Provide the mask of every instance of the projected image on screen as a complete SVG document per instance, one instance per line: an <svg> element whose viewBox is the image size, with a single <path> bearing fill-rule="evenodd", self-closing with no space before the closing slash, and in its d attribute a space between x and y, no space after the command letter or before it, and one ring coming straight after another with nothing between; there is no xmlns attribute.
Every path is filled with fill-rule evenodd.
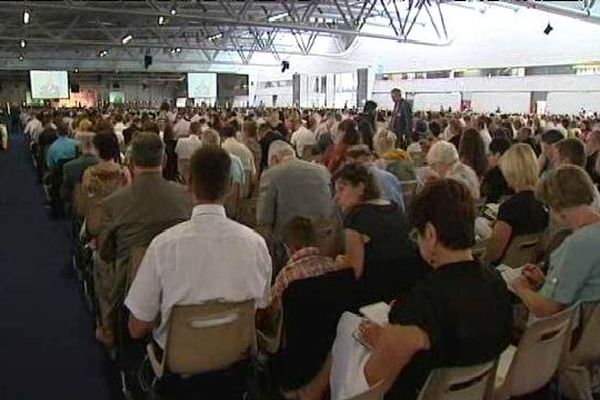
<svg viewBox="0 0 600 400"><path fill-rule="evenodd" d="M120 91L110 91L109 94L109 102L113 104L123 104L125 101L125 96L124 92Z"/></svg>
<svg viewBox="0 0 600 400"><path fill-rule="evenodd" d="M69 88L67 71L30 71L30 75L32 98L37 99L64 99L69 98Z"/></svg>
<svg viewBox="0 0 600 400"><path fill-rule="evenodd" d="M188 89L188 98L215 98L217 94L217 82L215 73L188 73L187 77Z"/></svg>

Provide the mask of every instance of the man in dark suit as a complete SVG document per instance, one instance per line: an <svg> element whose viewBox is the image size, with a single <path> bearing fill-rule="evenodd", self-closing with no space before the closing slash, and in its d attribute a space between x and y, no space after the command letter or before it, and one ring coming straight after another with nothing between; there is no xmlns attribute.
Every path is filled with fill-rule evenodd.
<svg viewBox="0 0 600 400"><path fill-rule="evenodd" d="M402 98L401 89L395 88L391 92L391 96L394 103L392 114L389 125L389 129L395 133L397 138L397 144L405 149L408 145L408 140L412 131L412 109L409 102Z"/></svg>
<svg viewBox="0 0 600 400"><path fill-rule="evenodd" d="M99 255L102 260L98 262L97 275L97 288L101 289L98 294L104 331L114 325L116 313L123 303L127 287L135 277L130 275L130 254L133 249L148 246L154 237L166 229L190 218L192 208L191 199L184 185L163 179L162 172L164 146L159 136L152 133L140 133L132 140L131 159L134 179L132 185L117 191L109 196L100 203L102 215L102 226L99 241Z"/></svg>
<svg viewBox="0 0 600 400"><path fill-rule="evenodd" d="M73 198L75 187L76 185L81 183L84 172L90 166L97 164L99 161L96 151L93 144L94 133L90 132L84 132L77 135L76 140L78 140L81 154L78 158L70 161L63 165L63 178L61 188L61 196L65 204L69 205L73 203Z"/></svg>

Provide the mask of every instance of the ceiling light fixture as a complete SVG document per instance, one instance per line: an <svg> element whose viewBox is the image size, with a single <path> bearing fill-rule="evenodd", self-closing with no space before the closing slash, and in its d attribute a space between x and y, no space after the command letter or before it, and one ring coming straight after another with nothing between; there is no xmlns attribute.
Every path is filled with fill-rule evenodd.
<svg viewBox="0 0 600 400"><path fill-rule="evenodd" d="M222 33L218 33L208 37L208 41L209 40L213 41L219 39L223 37L223 34Z"/></svg>
<svg viewBox="0 0 600 400"><path fill-rule="evenodd" d="M162 16L162 15L158 17L158 25L162 26L163 25L165 24L166 20L165 16Z"/></svg>
<svg viewBox="0 0 600 400"><path fill-rule="evenodd" d="M27 10L26 9L23 13L23 23L25 24L29 24L30 20L30 12Z"/></svg>
<svg viewBox="0 0 600 400"><path fill-rule="evenodd" d="M99 57L101 57L102 58L107 56L108 55L108 51L106 50L101 50L99 53Z"/></svg>
<svg viewBox="0 0 600 400"><path fill-rule="evenodd" d="M19 55L19 59L18 57L19 61L24 61L24 57L21 55Z"/></svg>
<svg viewBox="0 0 600 400"><path fill-rule="evenodd" d="M121 39L122 44L126 44L130 42L132 40L133 36L131 34L127 34L126 36Z"/></svg>
<svg viewBox="0 0 600 400"><path fill-rule="evenodd" d="M26 42L23 38L20 42L20 46L21 48L25 48L26 46Z"/></svg>
<svg viewBox="0 0 600 400"><path fill-rule="evenodd" d="M284 13L277 14L270 16L267 18L268 22L274 22L285 18L289 16L289 12L282 12Z"/></svg>
<svg viewBox="0 0 600 400"><path fill-rule="evenodd" d="M169 12L171 14L169 15L175 16L177 13L177 9L174 7L172 7Z"/></svg>
<svg viewBox="0 0 600 400"><path fill-rule="evenodd" d="M74 73L79 73L79 68L74 68L74 72L73 70Z"/></svg>

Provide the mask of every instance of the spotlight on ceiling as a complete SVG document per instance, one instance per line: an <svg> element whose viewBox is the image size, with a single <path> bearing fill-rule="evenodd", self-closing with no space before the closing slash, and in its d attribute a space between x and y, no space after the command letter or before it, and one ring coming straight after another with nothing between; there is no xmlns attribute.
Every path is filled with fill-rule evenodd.
<svg viewBox="0 0 600 400"><path fill-rule="evenodd" d="M23 23L25 24L29 24L30 20L30 16L31 16L29 11L27 10L26 9L23 13Z"/></svg>
<svg viewBox="0 0 600 400"><path fill-rule="evenodd" d="M24 57L21 55L19 55L19 59L18 57L19 61L24 61Z"/></svg>
<svg viewBox="0 0 600 400"><path fill-rule="evenodd" d="M99 57L103 58L107 56L108 55L108 51L106 50L101 50L98 54Z"/></svg>
<svg viewBox="0 0 600 400"><path fill-rule="evenodd" d="M131 34L128 34L121 39L122 44L126 44L129 43L132 39L133 38Z"/></svg>
<svg viewBox="0 0 600 400"><path fill-rule="evenodd" d="M283 73L290 68L290 65L288 61L282 61L281 64L281 72Z"/></svg>
<svg viewBox="0 0 600 400"><path fill-rule="evenodd" d="M550 23L548 23L547 27L543 30L544 34L548 35L552 32L554 28L552 27Z"/></svg>
<svg viewBox="0 0 600 400"><path fill-rule="evenodd" d="M177 13L177 9L174 7L172 7L169 12L171 14L169 15L175 16Z"/></svg>
<svg viewBox="0 0 600 400"><path fill-rule="evenodd" d="M74 68L73 72L75 73L79 73L79 68L75 67L77 68Z"/></svg>
<svg viewBox="0 0 600 400"><path fill-rule="evenodd" d="M162 26L163 25L165 24L166 20L165 16L162 16L162 15L158 17L158 25Z"/></svg>
<svg viewBox="0 0 600 400"><path fill-rule="evenodd" d="M20 46L21 48L25 48L26 46L26 42L23 38L20 42Z"/></svg>
<svg viewBox="0 0 600 400"><path fill-rule="evenodd" d="M223 34L221 33L216 34L212 35L207 38L208 40L213 41L219 39L223 37Z"/></svg>

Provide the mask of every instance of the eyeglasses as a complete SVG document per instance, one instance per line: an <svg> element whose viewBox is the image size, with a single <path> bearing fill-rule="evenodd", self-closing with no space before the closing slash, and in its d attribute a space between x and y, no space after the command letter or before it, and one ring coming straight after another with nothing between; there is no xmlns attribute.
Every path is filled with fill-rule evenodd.
<svg viewBox="0 0 600 400"><path fill-rule="evenodd" d="M418 243L420 235L418 229L414 228L410 231L409 236L409 238L412 242L417 243Z"/></svg>

